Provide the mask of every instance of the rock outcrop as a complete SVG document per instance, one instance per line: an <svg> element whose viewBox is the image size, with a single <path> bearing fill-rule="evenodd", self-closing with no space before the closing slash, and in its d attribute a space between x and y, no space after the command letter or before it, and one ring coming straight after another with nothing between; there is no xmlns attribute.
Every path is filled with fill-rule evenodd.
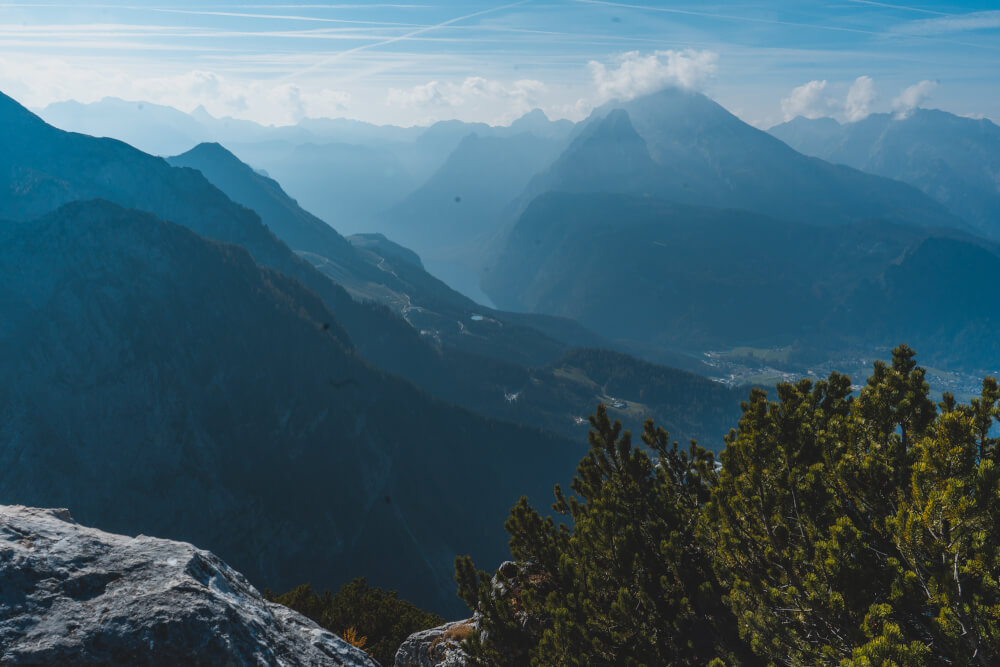
<svg viewBox="0 0 1000 667"><path fill-rule="evenodd" d="M131 538L78 525L66 510L0 506L0 664L68 664L305 665L372 666L376 664L363 652L294 611L266 601L248 581L214 555L185 543L142 536Z"/></svg>
<svg viewBox="0 0 1000 667"><path fill-rule="evenodd" d="M461 641L477 630L473 618L450 623L431 629L415 633L406 639L395 655L394 667L466 667L470 664L467 654L461 649Z"/></svg>

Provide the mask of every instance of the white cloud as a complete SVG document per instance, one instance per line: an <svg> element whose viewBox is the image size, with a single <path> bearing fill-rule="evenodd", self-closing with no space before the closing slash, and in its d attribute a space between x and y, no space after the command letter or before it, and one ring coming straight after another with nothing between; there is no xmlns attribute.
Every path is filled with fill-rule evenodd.
<svg viewBox="0 0 1000 667"><path fill-rule="evenodd" d="M814 80L793 89L790 94L781 101L781 107L786 121L801 116L812 119L828 116L836 106L836 102L825 94L827 80Z"/></svg>
<svg viewBox="0 0 1000 667"><path fill-rule="evenodd" d="M718 56L713 51L679 50L659 50L646 56L637 51L628 52L618 57L616 67L609 67L600 62L592 61L588 64L597 90L598 103L613 99L627 101L639 96L655 92L669 86L677 86L692 89L701 87L716 71Z"/></svg>
<svg viewBox="0 0 1000 667"><path fill-rule="evenodd" d="M870 114L870 107L877 97L877 93L872 78L868 76L859 76L853 83L848 91L844 106L844 110L847 121L852 122L862 120Z"/></svg>
<svg viewBox="0 0 1000 667"><path fill-rule="evenodd" d="M905 116L927 99L938 84L936 81L924 80L918 83L903 89L899 95L893 101L893 109L897 111L901 116Z"/></svg>
<svg viewBox="0 0 1000 667"><path fill-rule="evenodd" d="M781 108L786 121L800 116L812 119L824 117L832 117L849 123L864 119L872 112L871 107L878 97L873 79L869 76L864 75L856 78L849 86L845 83L835 83L829 86L827 80L814 80L793 89L781 102ZM847 87L845 98L840 98L838 92Z"/></svg>

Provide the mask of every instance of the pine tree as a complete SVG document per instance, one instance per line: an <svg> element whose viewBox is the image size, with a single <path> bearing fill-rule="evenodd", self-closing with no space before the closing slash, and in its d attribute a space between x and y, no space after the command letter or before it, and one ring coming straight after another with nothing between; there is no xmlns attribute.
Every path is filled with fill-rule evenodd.
<svg viewBox="0 0 1000 667"><path fill-rule="evenodd" d="M761 389L752 390L736 429L729 432L718 472L712 455L693 443L686 453L668 444L668 434L647 422L642 437L647 449L632 446L630 434L611 422L602 406L591 419L590 450L579 466L569 494L556 487L555 518L544 518L522 498L507 521L514 561L492 577L477 571L467 557L456 563L460 594L479 615L480 630L467 647L481 665L615 665L706 664L721 657L727 664L834 665L845 667L1000 664L1000 465L996 422L1000 416L1000 388L993 378L984 379L980 396L963 405L947 393L936 406L911 348L899 346L890 364L876 363L867 384L854 397L850 378L834 373L825 381L778 384L774 402Z"/></svg>
<svg viewBox="0 0 1000 667"><path fill-rule="evenodd" d="M692 443L686 452L669 443L668 434L647 421L642 437L645 449L635 446L619 422L612 423L603 405L591 419L590 450L579 466L569 495L556 486L554 509L562 521L543 518L522 498L506 523L516 566L501 569L495 581L485 573L476 573L467 557L456 561L461 596L481 614L482 636L470 642L470 650L481 664L611 665L706 664L715 654L733 621L723 605L710 568L711 560L695 539L695 526L715 475L713 454Z"/></svg>
<svg viewBox="0 0 1000 667"><path fill-rule="evenodd" d="M768 402L763 392L754 392L722 456L723 468L704 514L701 540L715 545L716 567L743 635L758 655L778 664L882 665L995 664L1000 658L1000 593L996 578L1000 561L997 507L1000 491L989 432L996 414L996 382L986 379L981 397L965 407L946 394L938 412L912 350L902 345L893 352L892 366L879 363L856 399L849 396L849 380L834 374L825 382L778 386L778 402Z"/></svg>

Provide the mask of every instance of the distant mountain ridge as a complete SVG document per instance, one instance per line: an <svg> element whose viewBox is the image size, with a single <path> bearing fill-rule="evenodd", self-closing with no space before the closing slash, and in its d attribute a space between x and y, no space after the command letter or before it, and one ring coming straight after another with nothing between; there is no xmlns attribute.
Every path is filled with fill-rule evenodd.
<svg viewBox="0 0 1000 667"><path fill-rule="evenodd" d="M503 138L526 133L545 141L561 141L574 128L570 120L551 121L537 108L506 127L452 120L426 126L398 127L342 118L305 118L293 126L265 126L246 120L213 117L200 107L189 114L171 107L144 102L107 98L87 105L71 101L51 104L38 112L50 123L62 129L122 140L146 152L164 156L181 154L201 143L222 143L256 168L266 170L311 211L346 233L386 231L371 226L372 220L424 184L445 161L465 137L472 135Z"/></svg>
<svg viewBox="0 0 1000 667"><path fill-rule="evenodd" d="M431 271L468 296L483 300L478 287L480 265L477 246L490 237L496 227L503 221L507 207L524 189L534 175L549 165L558 155L565 142L559 137L549 138L527 133L498 136L474 133L463 138L440 167L425 183L394 206L376 216L372 226L419 252ZM511 132L523 125L532 126L538 123L537 119L514 122Z"/></svg>
<svg viewBox="0 0 1000 667"><path fill-rule="evenodd" d="M916 109L906 114L874 114L857 122L842 124L831 118L807 119L799 117L769 129L771 134L803 153L910 184L970 222L978 233L995 240L1000 239L1000 127L986 119L966 118L938 110Z"/></svg>
<svg viewBox="0 0 1000 667"><path fill-rule="evenodd" d="M595 111L563 154L548 171L540 174L521 197L521 211L534 197L545 192L602 192L652 196L689 205L744 209L778 218L823 224L838 224L874 219L933 226L968 228L965 222L910 186L802 155L766 133L748 125L705 96L692 91L670 88L624 103L612 103Z"/></svg>

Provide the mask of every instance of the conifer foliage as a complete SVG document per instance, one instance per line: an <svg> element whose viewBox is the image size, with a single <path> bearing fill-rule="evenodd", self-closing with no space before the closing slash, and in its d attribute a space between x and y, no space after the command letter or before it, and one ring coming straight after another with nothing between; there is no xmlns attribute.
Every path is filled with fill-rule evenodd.
<svg viewBox="0 0 1000 667"><path fill-rule="evenodd" d="M632 446L630 435L609 420L602 406L591 420L590 450L579 466L570 495L556 487L555 509L563 520L544 519L522 498L507 521L514 561L494 577L476 572L467 557L457 560L458 593L480 614L481 633L468 641L468 650L483 665L709 664L839 665L843 667L1000 664L1000 501L997 425L1000 388L992 377L983 381L981 396L961 405L948 393L936 405L911 349L900 345L889 364L878 362L866 385L855 393L848 377L834 373L824 381L778 385L775 401L760 389L752 390L737 428L728 435L718 471L710 454L693 443L686 452L667 445L668 435L647 422L642 438L647 450Z"/></svg>
<svg viewBox="0 0 1000 667"><path fill-rule="evenodd" d="M711 559L695 536L700 507L707 501L715 475L713 454L692 443L687 452L669 444L668 434L647 421L642 436L645 449L635 446L619 422L611 423L603 405L591 419L590 452L580 463L568 496L556 485L554 510L566 520L543 519L522 497L506 523L516 567L502 568L495 581L484 572L476 573L468 557L457 560L459 595L481 614L481 635L470 642L470 651L482 664L607 665L705 664L718 642L735 623L723 606L711 568Z"/></svg>

